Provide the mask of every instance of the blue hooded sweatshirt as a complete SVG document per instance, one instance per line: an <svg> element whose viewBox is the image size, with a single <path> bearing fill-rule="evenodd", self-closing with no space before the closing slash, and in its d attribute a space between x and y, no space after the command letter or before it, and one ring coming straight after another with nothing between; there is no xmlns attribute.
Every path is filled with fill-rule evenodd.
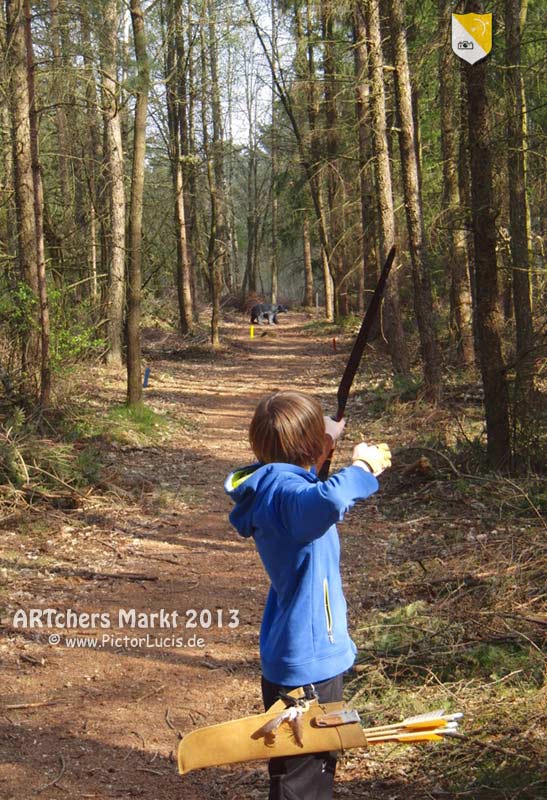
<svg viewBox="0 0 547 800"><path fill-rule="evenodd" d="M356 501L367 497L378 490L376 477L356 465L345 468L323 482L312 472L288 463L268 463L248 466L231 473L225 483L225 490L235 503L229 520L243 537L252 536L271 582L260 631L260 650L262 671L265 678L275 684L294 686L326 680L347 670L354 662L356 649L347 631L346 606L340 575L340 542L335 524Z"/></svg>

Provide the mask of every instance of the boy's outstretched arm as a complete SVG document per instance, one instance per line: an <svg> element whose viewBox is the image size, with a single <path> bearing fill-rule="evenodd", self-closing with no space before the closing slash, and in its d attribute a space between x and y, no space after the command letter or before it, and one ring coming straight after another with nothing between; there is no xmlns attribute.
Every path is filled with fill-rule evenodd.
<svg viewBox="0 0 547 800"><path fill-rule="evenodd" d="M389 464L391 459L387 445L382 449L361 444L354 447L354 464L339 471L325 481L312 484L303 484L296 477L292 480L288 480L276 494L276 512L282 524L295 538L302 542L308 542L320 537L334 524L341 519L357 500L366 498L378 490L378 481L373 473L380 474Z"/></svg>

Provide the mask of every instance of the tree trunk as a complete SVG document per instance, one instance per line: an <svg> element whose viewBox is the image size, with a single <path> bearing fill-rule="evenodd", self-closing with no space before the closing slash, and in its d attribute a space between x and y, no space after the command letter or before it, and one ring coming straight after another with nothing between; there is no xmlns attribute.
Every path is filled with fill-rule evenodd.
<svg viewBox="0 0 547 800"><path fill-rule="evenodd" d="M347 286L344 273L343 242L342 232L344 227L341 218L343 211L343 200L338 153L339 149L338 118L336 99L337 91L334 40L333 9L330 0L321 0L320 6L321 24L321 32L323 44L323 92L325 115L325 147L327 159L326 172L328 219L328 225L331 248L329 261L334 289L334 317L348 315L347 287L342 294L342 286Z"/></svg>
<svg viewBox="0 0 547 800"><path fill-rule="evenodd" d="M256 264L257 215L256 205L255 178L255 169L256 153L254 149L254 145L250 143L249 148L247 171L247 252L245 276L243 283L243 290L252 293L256 292L257 285Z"/></svg>
<svg viewBox="0 0 547 800"><path fill-rule="evenodd" d="M149 69L146 48L146 38L143 13L138 0L130 0L130 7L137 67L137 94L135 110L129 227L128 290L126 337L127 345L127 402L130 406L142 403L141 348L140 321L141 317L142 229L143 202L145 171L146 129L149 83Z"/></svg>
<svg viewBox="0 0 547 800"><path fill-rule="evenodd" d="M313 37L312 12L310 0L306 0L306 35L304 35L300 11L296 3L295 12L297 50L301 56L300 60L299 77L305 85L306 106L309 130L309 148L305 147L304 140L289 99L284 93L276 76L275 81L282 101L290 120L297 143L301 163L306 175L316 217L320 237L325 306L325 317L327 321L333 321L335 316L332 274L331 249L325 206L320 160L320 146L317 120L319 112L317 92L315 87L316 77Z"/></svg>
<svg viewBox="0 0 547 800"><path fill-rule="evenodd" d="M106 358L108 364L121 367L125 285L125 199L121 115L118 99L117 67L118 21L117 0L106 0L104 5L103 22L102 83L103 105L105 120L107 156L109 173L110 215L111 226L110 239L110 268L107 305L107 332L108 350Z"/></svg>
<svg viewBox="0 0 547 800"><path fill-rule="evenodd" d="M218 231L218 198L216 178L211 150L207 113L207 103L202 101L201 105L203 148L206 164L210 203L210 223L207 258L212 307L211 322L211 342L214 347L220 346L220 295L222 283L222 274L217 243ZM205 4L202 8L200 23L200 31L201 89L203 101L208 98L210 89L209 85L207 57L208 49L205 38L206 16ZM211 31L209 27L209 34L211 37Z"/></svg>
<svg viewBox="0 0 547 800"><path fill-rule="evenodd" d="M202 244L203 239L200 232L201 228L201 216L199 212L197 185L197 168L195 163L189 163L186 174L187 180L185 196L185 204L188 235L187 239L192 264L191 279L194 323L199 322L199 315L197 299L197 287L198 273L202 278L206 272ZM194 49L196 40L195 25L192 21L192 2L188 0L187 7L187 41L186 52L188 53L187 64L188 105L187 114L188 129L187 133L188 141L188 155L195 155L197 151L195 132L195 101L196 97L195 82L195 66Z"/></svg>
<svg viewBox="0 0 547 800"><path fill-rule="evenodd" d="M509 463L511 458L507 384L500 337L501 324L499 307L498 276L496 248L497 235L496 222L497 213L494 193L492 163L492 147L489 116L489 104L486 88L487 61L483 60L474 64L465 64L468 99L468 129L471 175L471 197L475 262L477 328L486 420L488 457L492 467L499 468ZM466 12L482 13L482 3L469 0L466 4Z"/></svg>
<svg viewBox="0 0 547 800"><path fill-rule="evenodd" d="M307 80L306 90L307 110L310 140L310 163L308 171L308 178L320 231L325 303L325 316L328 321L334 321L335 315L333 283L330 259L330 244L326 218L323 186L320 163L320 145L317 119L319 112L319 107L316 86L316 75L314 50L311 0L306 0L306 22Z"/></svg>
<svg viewBox="0 0 547 800"><path fill-rule="evenodd" d="M278 216L277 179L277 138L275 114L275 91L274 78L272 74L271 115L271 303L277 303L278 285L278 253L277 240L278 232L277 228ZM271 0L272 39L272 66L277 56L277 41L278 37L276 9L276 0Z"/></svg>
<svg viewBox="0 0 547 800"><path fill-rule="evenodd" d="M83 156L87 178L89 195L89 271L91 279L91 294L95 303L99 300L98 272L104 273L105 267L105 254L102 247L100 253L97 245L99 233L98 224L102 230L104 226L104 219L99 168L102 156L100 147L99 122L97 114L97 88L94 71L89 18L86 8L83 4L80 8L80 24L82 51L86 82L85 95L87 129L87 134L83 148Z"/></svg>
<svg viewBox="0 0 547 800"><path fill-rule="evenodd" d="M9 94L12 130L14 181L16 208L18 254L21 276L37 297L38 291L38 276L34 206L34 186L33 182L29 109L29 93L26 63L26 51L23 9L23 0L6 0L7 54L10 89Z"/></svg>
<svg viewBox="0 0 547 800"><path fill-rule="evenodd" d="M462 203L458 182L458 153L456 109L458 74L454 69L454 59L449 40L452 5L451 0L439 0L439 20L441 37L441 47L439 53L439 89L441 132L441 146L443 169L443 208L446 216L449 239L448 255L451 305L453 310L455 339L460 363L464 366L471 366L474 362L474 353L472 329L472 307L470 289L468 257L466 242L465 216L461 209Z"/></svg>
<svg viewBox="0 0 547 800"><path fill-rule="evenodd" d="M180 92L185 88L180 74L185 68L183 47L180 29L182 25L182 9L180 0L174 0L169 6L167 21L166 40L164 44L166 55L165 69L166 77L166 95L168 118L169 146L169 154L174 193L174 213L177 237L177 257L176 280L180 333L184 335L192 332L194 325L194 314L191 284L192 267L189 252L186 221L186 189L182 161L183 149L187 150L184 111L186 104L186 98L181 98Z"/></svg>
<svg viewBox="0 0 547 800"><path fill-rule="evenodd" d="M74 225L74 188L70 179L68 121L64 103L65 99L61 83L66 81L62 53L62 41L60 29L60 0L49 0L49 5L51 25L51 47L54 67L51 102L56 105L55 115L56 119L58 150L57 160L59 173L60 207L62 222L60 228L60 244L62 248L67 234Z"/></svg>
<svg viewBox="0 0 547 800"><path fill-rule="evenodd" d="M379 214L380 252L382 262L385 262L390 249L395 242L395 222L387 128L379 6L378 0L360 0L360 9L365 2L365 19L368 37L371 86L371 109ZM401 375L410 375L410 366L401 317L397 279L397 273L392 273L385 293L385 330L393 366L395 373Z"/></svg>
<svg viewBox="0 0 547 800"><path fill-rule="evenodd" d="M325 314L327 321L334 321L334 288L329 258L323 244L321 247L321 257L323 272Z"/></svg>
<svg viewBox="0 0 547 800"><path fill-rule="evenodd" d="M458 148L458 186L461 205L462 224L467 257L471 295L472 324L474 355L474 360L478 365L480 361L480 350L477 327L476 296L475 263L471 194L471 171L468 135L469 123L469 107L466 76L463 61L460 66L461 77L460 82L460 95L459 99L460 111L460 117L459 121L460 133Z"/></svg>
<svg viewBox="0 0 547 800"><path fill-rule="evenodd" d="M229 248L227 255L227 263L228 273L227 284L230 291L236 293L239 287L239 254L237 236L237 225L233 194L235 170L235 157L233 121L234 117L234 105L233 94L235 81L234 74L234 62L233 51L230 47L228 51L227 82L227 104L226 113L228 120L228 128L227 137L230 144L227 156L227 188L226 199L226 219L227 241Z"/></svg>
<svg viewBox="0 0 547 800"><path fill-rule="evenodd" d="M1 186L1 193L5 199L5 216L3 221L1 237L7 253L13 253L16 249L16 235L15 210L13 202L14 193L13 180L13 150L11 140L9 109L3 105L0 109L1 143L3 179ZM10 286L14 286L18 279L11 261L6 266L6 275ZM5 39L0 33L0 46L5 53Z"/></svg>
<svg viewBox="0 0 547 800"><path fill-rule="evenodd" d="M118 12L120 20L118 40L117 67L120 78L118 85L118 102L120 111L120 115L122 146L122 153L128 153L129 149L130 119L128 102L130 90L128 85L129 67L129 51L130 31L131 21L128 6L125 2L122 3L118 2Z"/></svg>
<svg viewBox="0 0 547 800"><path fill-rule="evenodd" d="M36 240L35 195L31 146L29 90L26 61L25 24L23 0L6 0L6 58L9 77L9 93L12 134L14 179L17 237L17 253L21 278L29 286L31 303L37 303L39 297L38 274L38 254ZM29 302L29 307L23 309L25 330L21 331L22 365L24 373L38 362L39 345L32 319L35 310Z"/></svg>
<svg viewBox="0 0 547 800"><path fill-rule="evenodd" d="M187 239L185 189L184 174L180 158L178 156L172 168L175 199L175 217L177 232L177 293L179 313L179 324L180 330L183 335L194 332L194 305L192 293L192 267Z"/></svg>
<svg viewBox="0 0 547 800"><path fill-rule="evenodd" d="M216 16L215 0L207 0L208 27L209 35L208 48L210 71L210 93L212 125L211 153L215 179L216 210L215 273L216 278L220 277L220 283L218 287L219 301L223 281L229 288L230 272L228 262L229 246L226 207L226 194L224 156L224 135L220 94L220 87L218 65L217 21Z"/></svg>
<svg viewBox="0 0 547 800"><path fill-rule="evenodd" d="M245 101L248 126L246 175L246 232L247 240L246 263L242 286L242 292L255 293L257 288L256 259L256 244L258 233L258 211L256 205L257 198L256 185L257 136L256 131L256 94L254 81L256 77L253 73L254 66L252 57L244 60Z"/></svg>
<svg viewBox="0 0 547 800"><path fill-rule="evenodd" d="M358 124L359 168L361 225L362 269L359 282L359 312L363 312L368 304L366 299L371 297L377 282L378 271L377 254L375 238L376 234L376 209L373 184L374 178L372 163L370 106L370 84L368 76L368 54L366 42L366 29L362 6L356 5L354 9L353 24L353 32L356 90L356 113ZM379 319L376 318L369 338L376 338L379 333Z"/></svg>
<svg viewBox="0 0 547 800"><path fill-rule="evenodd" d="M532 316L529 246L528 214L526 190L525 153L525 122L524 93L521 69L521 55L520 0L505 0L505 23L507 76L506 81L509 209L510 227L510 245L512 261L512 283L516 329L517 361L516 404L517 422L524 426L533 387L534 371L534 358L532 352L534 338Z"/></svg>
<svg viewBox="0 0 547 800"><path fill-rule="evenodd" d="M277 231L278 204L275 185L274 170L276 169L275 162L275 158L272 151L272 186L271 209L271 221L272 225L271 236L271 303L278 303L278 250L277 243L278 229Z"/></svg>
<svg viewBox="0 0 547 800"><path fill-rule="evenodd" d="M403 0L389 0L390 21L395 70L394 78L396 101L399 120L399 137L403 183L410 255L414 288L414 305L419 334L424 372L426 395L429 399L435 400L439 398L441 386L440 356L435 332L432 293L424 238L422 205L420 191L420 182L416 146L417 137L415 133L410 75L404 23L404 11Z"/></svg>
<svg viewBox="0 0 547 800"><path fill-rule="evenodd" d="M33 185L34 191L33 200L35 223L35 242L37 262L37 273L41 350L40 408L44 409L49 405L51 394L51 370L49 346L50 340L49 310L47 293L43 217L43 190L39 157L38 138L38 124L35 100L35 85L34 72L35 66L32 41L30 0L25 0L24 4L27 71L29 106L29 123Z"/></svg>
<svg viewBox="0 0 547 800"><path fill-rule="evenodd" d="M313 273L310 234L308 217L304 215L302 226L303 242L304 270L305 289L303 303L305 307L311 307L314 301L313 296Z"/></svg>
<svg viewBox="0 0 547 800"><path fill-rule="evenodd" d="M193 153L193 111L189 96L189 83L191 87L191 67L193 60L193 41L190 36L187 47L184 34L182 0L174 0L174 36L175 52L174 57L175 71L172 79L176 81L174 92L174 136L175 151L179 154L176 161L176 174L174 174L175 201L175 211L178 236L178 258L177 287L181 333L194 333L194 324L198 318L193 290L194 280L194 264L189 243L188 226L188 210L192 205L188 196L189 174L195 167L186 167L183 159ZM190 29L190 2L187 25Z"/></svg>

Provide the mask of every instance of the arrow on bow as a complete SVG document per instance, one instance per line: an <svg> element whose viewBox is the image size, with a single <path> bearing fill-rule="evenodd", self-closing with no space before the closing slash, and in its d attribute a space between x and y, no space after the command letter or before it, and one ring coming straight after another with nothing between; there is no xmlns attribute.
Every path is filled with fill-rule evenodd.
<svg viewBox="0 0 547 800"><path fill-rule="evenodd" d="M361 361L365 346L368 340L372 326L378 313L387 281L396 253L396 249L393 245L388 255L359 331L354 343L337 391L337 412L332 418L336 421L340 421L344 416L346 405L354 378ZM334 451L334 442L332 448L323 462L316 465L317 472L320 480L325 480L328 476L331 462Z"/></svg>

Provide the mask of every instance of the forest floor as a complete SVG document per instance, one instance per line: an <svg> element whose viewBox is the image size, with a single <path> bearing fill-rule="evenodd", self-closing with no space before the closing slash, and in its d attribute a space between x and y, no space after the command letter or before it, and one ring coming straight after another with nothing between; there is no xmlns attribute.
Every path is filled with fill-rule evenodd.
<svg viewBox="0 0 547 800"><path fill-rule="evenodd" d="M223 349L215 354L206 345L189 347L168 331L149 329L145 338L146 363L151 369L145 404L154 411L145 430L111 410L124 401L124 374L93 366L74 378L66 404L86 408L90 424L70 446L101 461L93 486L72 493L75 508L54 508L38 493L5 513L0 532L0 798L125 798L205 800L266 798L267 784L264 764L209 769L178 777L174 760L179 732L260 711L258 629L268 583L251 542L239 538L227 521L230 504L222 486L230 469L252 461L245 431L257 399L275 388L296 388L319 395L327 411L335 410L335 391L351 342L351 331L338 331L335 351L330 330L303 313L284 316L277 328L257 328L254 340L242 315L223 321ZM544 798L547 794L546 600L547 554L544 489L463 470L452 449L456 429L470 437L480 418L480 404L468 387L452 386L443 407L429 408L410 390L408 399L389 390L384 354L369 347L359 389L348 406L349 422L333 467L347 463L354 440L388 441L396 457L379 495L355 508L340 527L344 578L352 631L360 650L357 671L347 678L347 696L369 724L395 721L409 713L442 707L466 712L462 740L419 746L384 746L348 754L340 767L335 796L385 800L425 798ZM103 613L103 624L69 629L17 627L14 612L34 608ZM179 612L178 629L133 630L119 626L118 610ZM73 637L112 637L101 646L74 646ZM186 647L172 646L173 633L184 639ZM239 626L229 626L236 608ZM60 446L52 432L50 450Z"/></svg>

